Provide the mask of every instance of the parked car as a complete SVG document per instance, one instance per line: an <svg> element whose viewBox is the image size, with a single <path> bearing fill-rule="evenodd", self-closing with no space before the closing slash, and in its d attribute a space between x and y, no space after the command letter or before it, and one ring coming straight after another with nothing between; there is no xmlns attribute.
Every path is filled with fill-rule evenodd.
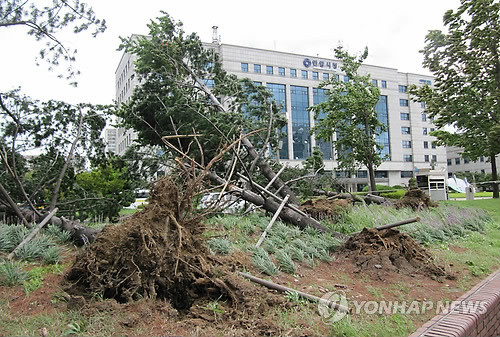
<svg viewBox="0 0 500 337"><path fill-rule="evenodd" d="M203 196L198 207L200 209L204 209L213 207L220 208L223 213L235 213L244 210L245 206L245 202L233 194L225 193L219 201L220 192L211 192L213 193L208 193Z"/></svg>

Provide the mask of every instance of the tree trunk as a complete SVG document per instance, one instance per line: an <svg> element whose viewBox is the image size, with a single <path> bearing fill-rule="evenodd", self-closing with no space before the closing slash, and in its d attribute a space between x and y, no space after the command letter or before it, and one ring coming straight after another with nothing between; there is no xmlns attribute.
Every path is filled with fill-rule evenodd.
<svg viewBox="0 0 500 337"><path fill-rule="evenodd" d="M308 226L315 228L322 232L331 232L330 230L322 225L318 221L311 217L301 215L286 206L280 213L281 220L294 225L302 229L306 228ZM240 188L234 185L230 185L229 190L237 193L242 199L251 203L257 206L260 206L267 211L274 213L278 210L280 204L271 198L265 198L251 191ZM218 184L225 184L226 181L213 172L209 172L208 175L210 179ZM333 232L334 236L340 239L345 239L344 235L337 232Z"/></svg>
<svg viewBox="0 0 500 337"><path fill-rule="evenodd" d="M0 192L8 203L12 209L20 219L25 226L30 229L32 228L31 226L26 219L17 205L12 199L2 184L0 184Z"/></svg>
<svg viewBox="0 0 500 337"><path fill-rule="evenodd" d="M492 180L494 181L498 181L498 173L496 164L496 160L495 155L491 155L490 157L492 172ZM497 183L493 183L493 198L499 199L499 184Z"/></svg>
<svg viewBox="0 0 500 337"><path fill-rule="evenodd" d="M59 190L66 171L73 158L74 151L78 142L80 138L84 117L82 113L81 113L78 127L77 134L72 144L69 152L65 162L56 181L56 183L53 192L52 190L52 195L51 202L49 207L49 211L52 211L56 206Z"/></svg>
<svg viewBox="0 0 500 337"><path fill-rule="evenodd" d="M375 172L375 171L372 164L368 164L370 165L367 165L368 175L369 173L369 179L370 189L374 195L378 195L378 193L376 189Z"/></svg>
<svg viewBox="0 0 500 337"><path fill-rule="evenodd" d="M275 189L279 190L279 194L282 198L289 194L289 197L290 202L297 205L301 203L295 194L288 185L285 184L280 178L276 178L276 174L274 172L264 159L258 154L253 145L247 138L242 139L242 143L246 148L249 154L252 159L257 160L257 166L259 167L260 171L269 181L273 181L272 185Z"/></svg>
<svg viewBox="0 0 500 337"><path fill-rule="evenodd" d="M75 221L67 219L64 217L59 217L53 216L50 221L50 224L55 225L71 234L73 242L78 246L82 246L86 244L94 242L97 236L100 231L93 228L87 227L81 223L77 220ZM39 216L30 210L23 210L23 214L25 218L30 219L36 223L40 223L44 218L44 216Z"/></svg>

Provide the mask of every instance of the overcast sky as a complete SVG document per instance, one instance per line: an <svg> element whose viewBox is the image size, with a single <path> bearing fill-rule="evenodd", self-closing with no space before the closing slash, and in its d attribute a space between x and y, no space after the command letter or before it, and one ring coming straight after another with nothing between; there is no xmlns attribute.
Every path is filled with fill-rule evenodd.
<svg viewBox="0 0 500 337"><path fill-rule="evenodd" d="M369 53L368 64L392 67L404 72L430 74L421 66L422 57L418 50L423 49L425 36L428 30L443 29L442 18L446 10L459 7L460 0L425 0L415 1L401 0L301 1L263 0L243 1L215 0L193 1L185 0L165 1L147 0L138 1L126 0L87 0L99 17L106 18L108 30L94 39L84 34L67 34L61 37L65 44L78 49L77 61L74 66L81 71L78 88L70 87L66 81L56 78L56 72L47 72L45 64L36 67L34 61L40 46L25 34L26 30L18 27L0 29L0 40L2 44L0 55L0 93L20 86L24 93L39 99L56 98L74 103L85 102L108 104L113 102L115 95L115 71L122 53L116 50L120 43L119 36L125 37L134 33L147 34L147 23L159 16L161 10L167 12L175 19L184 22L184 31L197 33L203 41L210 42L212 38L212 26L218 25L222 43L261 48L329 58L333 58L333 49L340 41L351 52L358 52L368 45Z"/></svg>

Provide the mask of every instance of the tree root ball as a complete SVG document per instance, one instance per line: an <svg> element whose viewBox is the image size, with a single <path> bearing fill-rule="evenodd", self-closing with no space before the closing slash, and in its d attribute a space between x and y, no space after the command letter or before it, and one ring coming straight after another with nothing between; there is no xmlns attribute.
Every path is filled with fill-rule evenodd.
<svg viewBox="0 0 500 337"><path fill-rule="evenodd" d="M203 297L223 297L232 301L237 300L238 293L237 289L226 276L231 265L224 265L211 255L203 243L201 224L201 219L192 209L192 189L185 186L181 189L173 179L166 177L157 182L152 192L150 203L143 211L135 214L121 225L109 225L104 228L94 243L84 248L78 256L73 266L65 276L64 287L67 292L73 295L93 296L98 295L104 298L112 298L122 303L143 298L169 299L173 307L180 310L189 308L196 299Z"/></svg>

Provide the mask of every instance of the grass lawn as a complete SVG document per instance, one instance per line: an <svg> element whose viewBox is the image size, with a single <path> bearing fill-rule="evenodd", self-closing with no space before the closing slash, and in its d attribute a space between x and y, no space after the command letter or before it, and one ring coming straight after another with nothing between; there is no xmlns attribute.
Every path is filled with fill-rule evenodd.
<svg viewBox="0 0 500 337"><path fill-rule="evenodd" d="M120 216L129 215L136 213L139 209L126 209L124 208L120 210L119 214Z"/></svg>
<svg viewBox="0 0 500 337"><path fill-rule="evenodd" d="M466 193L450 192L452 193L448 193L448 197L451 199L458 198L466 198ZM473 195L476 197L491 197L493 196L493 192L478 192Z"/></svg>
<svg viewBox="0 0 500 337"><path fill-rule="evenodd" d="M415 276L393 273L383 279L377 279L374 270L357 272L351 261L343 259L337 250L341 243L329 236L310 229L302 230L277 221L258 250L254 246L271 217L256 213L244 217L232 215L215 216L204 222L207 243L213 254L237 257L252 264L256 275L321 297L327 291L334 292L340 289L344 291L349 301L371 301L390 300L395 301L454 300L500 267L500 199L484 199L470 201L444 201L439 208L417 212L407 209L398 210L377 205L357 206L339 217L335 223L324 222L328 227L347 234L356 232L365 227L374 227L420 216L421 222L403 226L398 229L411 235L429 250L441 265L450 266L457 275L457 279L439 281L423 276ZM143 300L121 306L100 298L97 293L93 313L78 306L68 309L67 298L59 285L63 275L74 259L77 249L69 244L61 246L61 262L43 266L38 261L20 263L19 271L24 273L15 286L6 285L7 275L14 281L15 268L0 270L0 335L40 335L40 329L47 328L50 335L79 335L98 336L121 335L211 335L230 335L232 330L221 330L222 322L217 322L217 311L206 311L215 317L215 324L206 319L188 320L170 313L167 305ZM379 336L407 336L432 317L433 313L404 315L400 313L353 314L331 325L325 325L318 313L316 304L300 301L289 294L284 296L291 304L285 307L266 305L257 310L265 310L267 319L280 326L282 335ZM247 326L251 334L253 325L259 324L249 312ZM123 209L121 215L133 214L138 210ZM0 246L8 244L0 234ZM11 248L0 254L0 261Z"/></svg>

